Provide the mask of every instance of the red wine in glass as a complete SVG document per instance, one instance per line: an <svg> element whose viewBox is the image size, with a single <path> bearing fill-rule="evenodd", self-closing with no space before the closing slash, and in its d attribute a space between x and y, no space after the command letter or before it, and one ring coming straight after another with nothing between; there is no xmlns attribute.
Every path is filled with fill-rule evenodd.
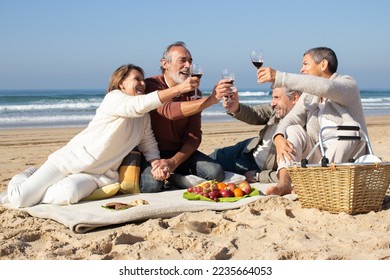
<svg viewBox="0 0 390 280"><path fill-rule="evenodd" d="M260 50L252 50L250 56L251 56L251 60L254 66L258 69L262 66L264 62L263 57L263 52Z"/></svg>
<svg viewBox="0 0 390 280"><path fill-rule="evenodd" d="M194 73L192 73L191 76L194 77L198 77L200 80L203 74L199 73L198 74Z"/></svg>
<svg viewBox="0 0 390 280"><path fill-rule="evenodd" d="M203 70L200 64L192 64L191 67L191 76L194 77L198 77L199 79L201 78L203 74ZM194 96L190 97L193 99L197 99L201 98L201 96L197 94L197 89L195 89L195 93Z"/></svg>
<svg viewBox="0 0 390 280"><path fill-rule="evenodd" d="M263 65L263 61L252 61L253 65L258 69Z"/></svg>
<svg viewBox="0 0 390 280"><path fill-rule="evenodd" d="M222 72L222 78L230 80L228 83L233 85L235 78L235 74L233 70L229 69L224 69ZM230 94L226 96L225 95L227 102L231 102L231 94Z"/></svg>

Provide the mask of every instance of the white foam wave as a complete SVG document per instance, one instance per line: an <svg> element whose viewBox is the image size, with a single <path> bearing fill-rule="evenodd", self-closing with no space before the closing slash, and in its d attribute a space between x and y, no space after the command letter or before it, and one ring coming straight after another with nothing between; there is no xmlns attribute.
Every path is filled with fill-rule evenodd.
<svg viewBox="0 0 390 280"><path fill-rule="evenodd" d="M374 103L370 102L372 103L362 103L363 107L372 106L374 106L379 109L387 106L390 106L390 102L385 103L387 102Z"/></svg>
<svg viewBox="0 0 390 280"><path fill-rule="evenodd" d="M97 102L93 103L89 102L82 103L64 103L42 104L37 104L15 105L6 105L0 106L0 112L3 111L34 111L43 110L41 111L48 110L70 110L91 109L95 109L101 104Z"/></svg>
<svg viewBox="0 0 390 280"><path fill-rule="evenodd" d="M249 91L239 91L239 96L266 96L270 95L270 92L265 92L261 91L257 92Z"/></svg>
<svg viewBox="0 0 390 280"><path fill-rule="evenodd" d="M248 104L264 105L270 105L271 101L269 100L246 100L241 103Z"/></svg>
<svg viewBox="0 0 390 280"><path fill-rule="evenodd" d="M66 116L62 115L56 116L23 116L5 117L1 117L0 119L0 123L6 124L19 123L46 123L67 122L87 122L93 119L93 115L72 115Z"/></svg>
<svg viewBox="0 0 390 280"><path fill-rule="evenodd" d="M362 103L373 102L377 102L390 101L390 98L363 98L361 99Z"/></svg>
<svg viewBox="0 0 390 280"><path fill-rule="evenodd" d="M225 111L202 111L202 116L223 116L227 115Z"/></svg>

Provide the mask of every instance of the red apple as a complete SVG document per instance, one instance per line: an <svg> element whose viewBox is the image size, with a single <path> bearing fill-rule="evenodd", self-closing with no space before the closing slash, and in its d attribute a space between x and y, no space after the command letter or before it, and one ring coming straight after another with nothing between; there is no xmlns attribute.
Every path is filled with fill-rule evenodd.
<svg viewBox="0 0 390 280"><path fill-rule="evenodd" d="M233 190L237 187L235 183L231 182L227 184L226 189L228 189L232 191L235 191Z"/></svg>
<svg viewBox="0 0 390 280"><path fill-rule="evenodd" d="M223 198L224 197L234 197L234 192L229 189L224 189L226 190L221 190L220 192Z"/></svg>
<svg viewBox="0 0 390 280"><path fill-rule="evenodd" d="M246 181L244 181L240 183L239 182L238 187L247 195L249 195L252 191L252 189L250 183Z"/></svg>

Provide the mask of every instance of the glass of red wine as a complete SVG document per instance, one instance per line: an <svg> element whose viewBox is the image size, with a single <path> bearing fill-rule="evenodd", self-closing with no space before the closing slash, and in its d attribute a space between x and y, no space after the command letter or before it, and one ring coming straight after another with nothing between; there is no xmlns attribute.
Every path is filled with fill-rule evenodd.
<svg viewBox="0 0 390 280"><path fill-rule="evenodd" d="M233 70L231 69L223 69L222 74L222 79L226 79L230 80L229 84L233 84L235 79L235 74ZM231 94L226 96L227 99L226 100L227 102L231 102ZM232 85L232 92L235 88L234 85L233 87Z"/></svg>
<svg viewBox="0 0 390 280"><path fill-rule="evenodd" d="M203 69L200 64L192 64L191 67L191 76L194 77L198 77L200 79L202 77L203 73ZM197 94L197 89L195 89L195 95L190 98L197 99L201 98L201 96Z"/></svg>
<svg viewBox="0 0 390 280"><path fill-rule="evenodd" d="M263 58L263 54L262 50L252 50L250 56L251 54L251 60L254 66L258 69L262 66L264 62Z"/></svg>

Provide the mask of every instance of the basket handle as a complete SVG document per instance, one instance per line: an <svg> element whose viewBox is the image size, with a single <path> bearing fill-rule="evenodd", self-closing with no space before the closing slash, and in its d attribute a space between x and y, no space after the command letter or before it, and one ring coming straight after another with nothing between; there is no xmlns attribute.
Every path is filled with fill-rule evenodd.
<svg viewBox="0 0 390 280"><path fill-rule="evenodd" d="M370 143L368 137L364 131L361 131L359 126L339 125L337 126L326 126L321 128L319 135L319 140L312 150L308 155L306 159L301 159L301 166L306 167L308 163L308 160L319 146L323 157L321 160L321 167L325 167L329 164L329 160L325 156L325 150L323 146L323 142L327 140L333 139L337 139L342 141L353 140L362 140L367 144L361 146L357 153L349 162L355 162L355 156L360 153L365 146L367 146L369 153L373 156L373 151ZM331 129L350 131L359 131L360 136L334 136L324 140L322 135L324 130Z"/></svg>

